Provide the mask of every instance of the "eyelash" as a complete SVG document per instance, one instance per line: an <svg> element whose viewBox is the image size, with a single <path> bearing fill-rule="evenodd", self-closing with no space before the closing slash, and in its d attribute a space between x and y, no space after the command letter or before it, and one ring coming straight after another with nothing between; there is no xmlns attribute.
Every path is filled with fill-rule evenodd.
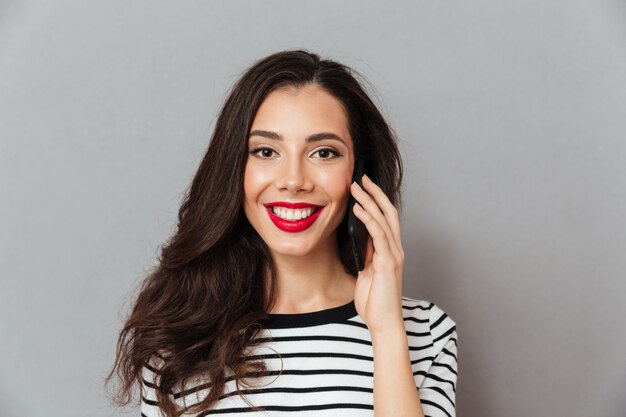
<svg viewBox="0 0 626 417"><path fill-rule="evenodd" d="M318 150L314 153L317 153L323 151L328 151L335 155L327 158L321 158L319 159L325 160L329 160L337 158L341 156L341 154L337 151L331 148L323 148ZM275 152L274 150L268 147L257 147L249 152L250 154L262 159L270 159L270 157L265 157L256 155L259 151L267 149L273 152Z"/></svg>

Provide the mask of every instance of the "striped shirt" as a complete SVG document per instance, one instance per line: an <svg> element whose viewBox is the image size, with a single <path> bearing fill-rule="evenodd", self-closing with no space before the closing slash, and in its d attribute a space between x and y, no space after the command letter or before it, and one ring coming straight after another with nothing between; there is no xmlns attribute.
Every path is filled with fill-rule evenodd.
<svg viewBox="0 0 626 417"><path fill-rule="evenodd" d="M351 302L345 305L315 312L296 314L270 314L270 320L256 338L263 338L263 343L254 347L252 354L261 356L273 375L254 379L256 387L242 387L245 396L253 405L262 407L267 411L254 411L236 392L235 380L226 378L225 392L210 410L194 415L201 417L210 415L284 417L288 415L302 417L373 417L373 382L374 359L370 332ZM416 386L425 416L438 417L455 417L455 397L457 377L457 336L455 322L433 302L402 297L404 323L408 340L410 359ZM157 403L154 389L159 379L154 366L143 367L141 414L145 417L163 417ZM205 397L210 385L205 381L199 381L184 390L185 394L173 394L175 401L180 405L192 405ZM203 389L197 390L192 389L203 384Z"/></svg>

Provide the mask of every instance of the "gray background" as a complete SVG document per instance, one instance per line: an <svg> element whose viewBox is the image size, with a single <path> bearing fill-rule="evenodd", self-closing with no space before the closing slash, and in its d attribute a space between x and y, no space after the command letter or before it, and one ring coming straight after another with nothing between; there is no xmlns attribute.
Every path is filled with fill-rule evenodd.
<svg viewBox="0 0 626 417"><path fill-rule="evenodd" d="M406 255L404 295L436 302L457 322L459 337L458 415L462 417L583 416L626 416L625 302L626 286L626 6L622 1L412 1L392 2L328 1L306 2L278 1L74 1L0 1L0 416L113 416L123 412L108 405L101 383L113 360L115 341L133 291L155 259L158 247L173 232L180 199L199 162L228 89L251 62L281 49L302 47L348 64L363 73L373 85L372 95L400 137L406 171L402 237Z"/></svg>

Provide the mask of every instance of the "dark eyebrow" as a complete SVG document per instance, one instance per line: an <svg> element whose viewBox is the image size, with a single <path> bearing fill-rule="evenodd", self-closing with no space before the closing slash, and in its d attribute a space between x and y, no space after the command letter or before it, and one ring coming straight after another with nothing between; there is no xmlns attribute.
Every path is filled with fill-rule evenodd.
<svg viewBox="0 0 626 417"><path fill-rule="evenodd" d="M341 142L347 147L346 142L342 138L337 135L333 133L327 132L323 132L310 135L305 138L305 143L317 142L326 139L330 139L337 140ZM259 136L279 141L283 141L283 137L279 134L275 132L262 130L254 130L250 132L249 137L255 136Z"/></svg>

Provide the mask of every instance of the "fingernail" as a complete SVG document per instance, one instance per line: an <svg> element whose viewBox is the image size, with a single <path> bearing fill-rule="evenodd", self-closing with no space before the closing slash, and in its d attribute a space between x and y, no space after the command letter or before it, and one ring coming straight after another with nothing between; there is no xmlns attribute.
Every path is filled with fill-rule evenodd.
<svg viewBox="0 0 626 417"><path fill-rule="evenodd" d="M354 180L353 185L357 185L355 186L359 189L362 189L356 181L355 182Z"/></svg>

